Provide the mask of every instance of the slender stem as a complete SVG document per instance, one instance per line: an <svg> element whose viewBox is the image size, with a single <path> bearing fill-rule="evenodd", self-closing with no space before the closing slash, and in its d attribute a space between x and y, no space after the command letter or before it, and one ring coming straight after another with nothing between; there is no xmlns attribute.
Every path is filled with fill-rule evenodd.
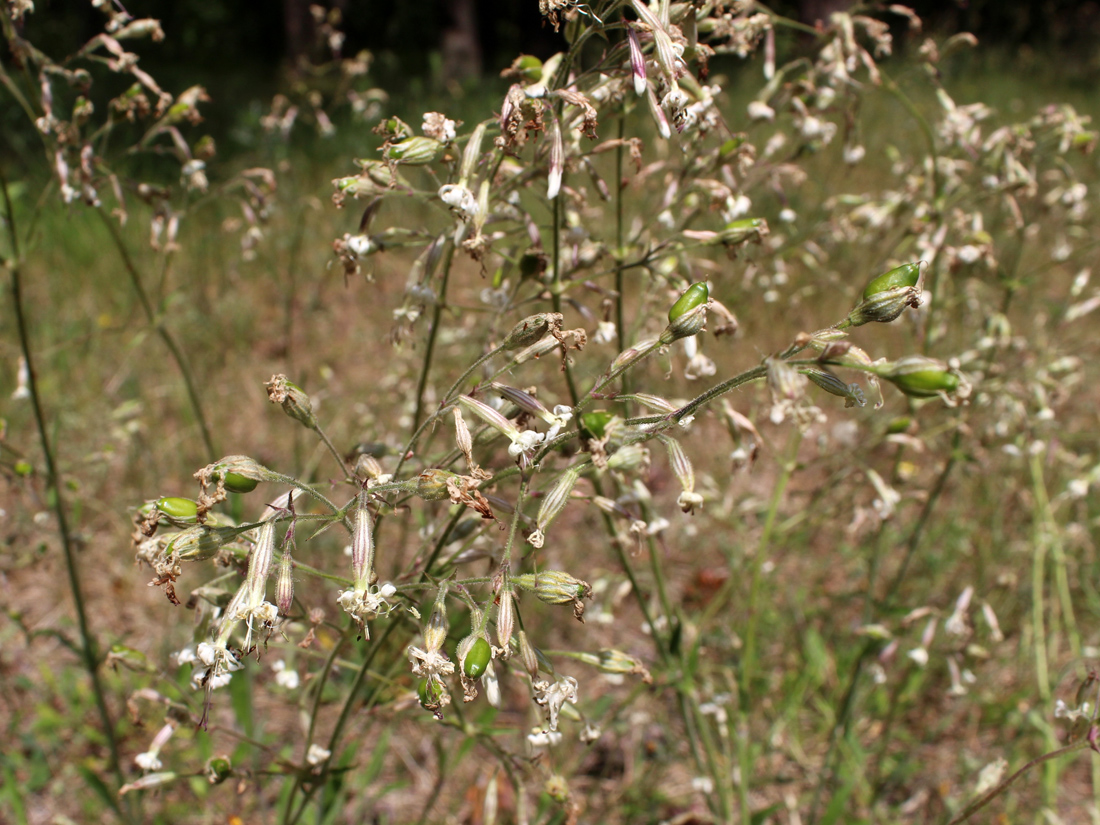
<svg viewBox="0 0 1100 825"><path fill-rule="evenodd" d="M442 263L442 279L439 294L433 306L433 313L420 375L416 392L416 403L412 426L414 434L418 429L423 412L424 394L432 364L434 351L443 311L446 304L446 297L454 252L454 243L447 243Z"/></svg>
<svg viewBox="0 0 1100 825"><path fill-rule="evenodd" d="M162 340L180 371L190 403L199 425L201 434L209 459L213 461L220 457L203 411L196 385L183 353L178 344L155 310L141 282L140 276L122 237L112 220L102 209L97 209L97 213L108 230L122 261L131 283L148 321Z"/></svg>
<svg viewBox="0 0 1100 825"><path fill-rule="evenodd" d="M1030 761L993 789L969 805L959 814L949 821L947 825L958 825L966 821L992 801L1032 768L1038 765L1068 754L1081 750L1089 746L1088 741L1082 740L1042 755Z"/></svg>
<svg viewBox="0 0 1100 825"><path fill-rule="evenodd" d="M332 456L340 467L344 475L346 480L354 480L354 476L348 467L346 463L328 436L319 424L313 428L315 433L317 434Z"/></svg>
<svg viewBox="0 0 1100 825"><path fill-rule="evenodd" d="M529 480L525 475L521 480L513 512L506 545L502 556L501 565L502 569L510 563L513 545L519 521L521 520L523 502L527 492Z"/></svg>
<svg viewBox="0 0 1100 825"><path fill-rule="evenodd" d="M561 314L562 310L562 295L560 233L561 215L561 202L563 196L560 195L553 200L552 248L553 276L550 288L552 305L554 312ZM569 361L563 355L563 364L567 386L574 409L578 406L578 394Z"/></svg>
<svg viewBox="0 0 1100 825"><path fill-rule="evenodd" d="M619 353L625 350L624 290L624 219L623 178L625 114L618 119L618 134L619 144L616 150L615 184L616 188L616 217L615 288L616 292L615 309L617 340Z"/></svg>
<svg viewBox="0 0 1100 825"><path fill-rule="evenodd" d="M99 674L100 659L97 641L90 628L73 536L69 526L61 476L49 437L36 372L22 290L22 263L14 210L6 177L0 167L0 185L3 195L12 255L8 264L11 274L11 292L22 356L26 366L28 391L46 467L46 486L55 516L64 555L67 575L76 613L81 641L80 652L90 680L108 749L110 768L120 788L125 783L113 719L106 700L106 692ZM125 819L129 819L116 802L115 811Z"/></svg>

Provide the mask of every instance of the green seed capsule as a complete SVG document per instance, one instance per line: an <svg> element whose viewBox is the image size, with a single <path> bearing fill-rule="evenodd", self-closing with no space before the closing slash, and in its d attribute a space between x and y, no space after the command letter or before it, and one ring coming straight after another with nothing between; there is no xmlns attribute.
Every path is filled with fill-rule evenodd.
<svg viewBox="0 0 1100 825"><path fill-rule="evenodd" d="M251 492L257 487L258 483L256 479L248 477L236 472L229 472L225 474L224 483L225 489L230 492L242 494Z"/></svg>
<svg viewBox="0 0 1100 825"><path fill-rule="evenodd" d="M891 289L915 287L920 277L920 262L915 262L896 267L876 277L869 282L863 293L863 299L867 300L878 294Z"/></svg>
<svg viewBox="0 0 1100 825"><path fill-rule="evenodd" d="M418 695L421 705L430 709L438 707L443 697L443 688L440 684L432 682L426 679L421 679L418 685Z"/></svg>
<svg viewBox="0 0 1100 825"><path fill-rule="evenodd" d="M951 393L958 388L959 381L958 377L948 372L933 369L913 372L897 376L890 379L903 393L915 397L934 397L942 392Z"/></svg>
<svg viewBox="0 0 1100 825"><path fill-rule="evenodd" d="M541 79L543 71L543 62L536 57L529 55L522 55L513 62L512 67L514 71L518 72L522 80L529 83L534 83Z"/></svg>
<svg viewBox="0 0 1100 825"><path fill-rule="evenodd" d="M383 154L386 159L394 162L412 165L423 165L433 162L439 155L444 147L440 141L426 137L415 136L403 139L386 147Z"/></svg>
<svg viewBox="0 0 1100 825"><path fill-rule="evenodd" d="M901 359L888 367L879 375L894 384L901 392L912 397L925 398L956 391L959 385L959 377L942 362L922 356L911 356Z"/></svg>
<svg viewBox="0 0 1100 825"><path fill-rule="evenodd" d="M188 520L195 519L197 515L197 504L195 501L180 497L162 497L156 501L156 509L168 516L175 519L182 520Z"/></svg>
<svg viewBox="0 0 1100 825"><path fill-rule="evenodd" d="M688 288L672 306L669 311L668 316L669 321L672 322L691 310L706 303L709 298L709 288L705 282L697 282Z"/></svg>
<svg viewBox="0 0 1100 825"><path fill-rule="evenodd" d="M595 411L582 414L580 418L582 427L595 438L600 439L604 438L606 434L606 427L612 418L612 413L605 411Z"/></svg>
<svg viewBox="0 0 1100 825"><path fill-rule="evenodd" d="M462 663L463 671L468 678L477 679L483 674L492 658L492 650L490 644L483 638L479 637L471 647Z"/></svg>

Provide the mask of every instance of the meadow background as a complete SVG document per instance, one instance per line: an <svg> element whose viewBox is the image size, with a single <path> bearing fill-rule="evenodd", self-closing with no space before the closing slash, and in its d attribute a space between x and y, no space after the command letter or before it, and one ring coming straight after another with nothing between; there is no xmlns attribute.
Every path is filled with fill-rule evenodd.
<svg viewBox="0 0 1100 825"><path fill-rule="evenodd" d="M956 356L973 389L959 407L887 391L882 410L815 397L827 417L803 430L772 421L773 399L763 387L738 389L729 404L755 424L753 462L743 429L717 405L699 413L684 440L705 505L688 516L674 504L682 488L659 444L639 477L653 498L631 504L670 522L632 550L609 536L595 508L568 508L548 533L546 559L594 585L584 626L562 608L523 603L527 631L580 682L582 719L568 719L562 740L540 748L525 739L541 723L518 676L502 678L503 703L450 707L442 724L420 707L404 650L420 630L405 613L372 622L372 641L350 644L328 581L300 579L298 599L329 611L304 649L305 615L217 694L210 730L195 729L203 700L174 656L196 640L192 614L170 603L133 556L133 512L160 495L196 495L195 472L220 455L243 454L281 472L338 492L338 473L318 439L269 403L263 382L281 372L303 387L340 454L374 453L388 470L411 427L428 326L397 324L419 248L382 251L349 276L333 252L333 240L357 232L363 203L334 206L332 180L357 173L354 158L379 158L381 117L396 116L415 127L433 110L470 126L499 112L510 81L498 77L527 23L512 20L484 56L483 76L455 80L427 36L404 49L376 43L367 74L355 80L366 114L333 107L331 132L308 113L311 88L333 101L341 82L302 63L205 74L176 41L203 37L194 17L147 50L163 86L174 94L200 82L213 98L187 140L211 134L210 194L190 193L173 243L137 197L124 227L100 209L62 201L50 159L10 94L23 81L9 47L4 53L4 222L5 298L0 325L0 685L0 819L12 822L290 822L291 797L314 779L302 733L352 710L331 767L296 816L307 822L944 822L1028 760L1085 741L1097 703L1093 668L1100 654L1099 526L1100 402L1095 278L1097 154L1075 150L1036 160L1020 223L996 209L982 226L968 219L982 210L961 197L927 306L858 340L871 354ZM762 243L705 252L695 271L740 321L735 335L704 338L716 375L687 380L681 351L653 359L635 379L651 393L683 400L846 315L871 277L913 256L905 179L943 109L916 53L925 36L944 42L969 21L962 11L898 42L880 65L905 98L868 83L857 112L864 158L850 165L840 139L791 155L806 182L787 191L762 185L747 214L772 227ZM941 60L936 80L959 105L986 104L983 136L1064 103L1096 122L1098 59L1060 37L1089 14L1085 6L1060 6L1023 34L987 19L978 44ZM497 313L494 278L523 284L517 263L456 257L431 373L433 399L520 316ZM1037 765L978 815L978 821L1100 822L1100 760L1085 749ZM26 389L13 288L18 270L30 349L105 705L97 705L33 405ZM747 107L763 84L761 54L711 61L727 128L761 146L783 122L750 121ZM385 578L426 550L434 523L452 517L444 502L428 517L412 506L389 525ZM448 232L449 218L437 202L387 197L375 221L404 229ZM590 341L575 369L590 382L618 351L593 339L600 303L574 294L564 326L588 328ZM651 224L668 190L626 166L625 226ZM678 162L679 139L661 140L644 105L623 113L624 133L643 137L642 164ZM179 164L159 151L121 154L115 168L128 178L178 186ZM28 16L27 32L62 53L80 47L80 25L45 7ZM173 779L119 796L167 718L175 731L159 755ZM654 289L639 277L623 291L627 318L662 317L677 289ZM569 657L610 648L626 652L652 676L604 674ZM498 532L475 525L462 546L483 576ZM593 235L615 224L614 206L590 202L579 220ZM302 119L283 133L270 119L276 93L301 106ZM327 535L301 557L317 568L341 553L343 541ZM275 496L266 485L226 505L237 519ZM559 382L556 357L544 358L516 386ZM779 39L780 63L814 50L811 34ZM171 348L182 354L209 432L206 438ZM176 588L183 598L206 579L189 567ZM465 634L470 619L454 616L448 646ZM303 676L296 686L278 678L275 661ZM560 48L541 25L534 50ZM592 173L616 179L608 152ZM141 140L123 124L120 147ZM531 208L543 227L558 213Z"/></svg>

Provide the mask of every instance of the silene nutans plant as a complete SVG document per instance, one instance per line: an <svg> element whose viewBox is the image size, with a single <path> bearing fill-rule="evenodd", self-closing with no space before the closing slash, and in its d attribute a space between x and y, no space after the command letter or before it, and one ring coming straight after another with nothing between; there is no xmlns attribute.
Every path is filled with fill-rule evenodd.
<svg viewBox="0 0 1100 825"><path fill-rule="evenodd" d="M416 112L369 85L370 55L342 56L338 11L310 10L330 59L273 105L258 125L278 141L301 125L360 130L366 150L347 160L322 209L330 236L305 240L324 252L341 300L389 321L333 332L378 374L367 386L328 381L314 365L252 376L286 440L316 446L308 461L277 445L215 439L202 386L135 264L125 270L181 386L208 459L189 487L151 490L131 507L134 554L170 615L192 638L171 656L179 675L152 674L147 653L116 645L108 661L148 679L127 704L149 743L118 766L121 797L194 794L225 783L275 822L335 821L343 810L381 821L455 821L463 804L487 822L800 822L965 820L1015 794L1000 754L969 749L947 768L905 761L920 718L958 719L966 702L1042 739L1009 755L1043 776L1026 810L1058 808L1058 755L1098 746L1096 680L1079 666L1100 639L1073 605L1093 593L1067 556L1090 543L1086 499L1098 480L1096 447L1057 434L1060 411L1084 374L1083 359L1013 325L1048 322L1076 342L1081 320L1100 304L1086 274L1063 278L1092 217L1090 122L1067 105L1048 105L1018 123L1002 123L988 105L955 101L942 78L951 55L977 46L972 36L926 37L916 13L899 4L864 4L808 27L755 2L539 2L546 26L560 37L560 51L545 60L522 54L500 71L509 88L469 122L445 111ZM163 265L181 252L176 237L208 197L235 201L244 261L275 243L279 172L255 167L221 182L207 178L214 147L190 138L207 91L164 92L123 45L131 37L164 38L159 26L102 3L106 30L76 56L133 84L118 98L94 104L93 73L48 59L19 36L27 2L6 4L4 37L38 81L23 97L51 164L53 198L100 214L123 261L132 261L120 227L142 215ZM179 180L159 188L130 179L103 136L122 125L142 131L133 148L176 158ZM958 503L983 472L1025 477L1027 501L992 504L1004 559L982 538L990 511ZM1004 709L982 691L1009 659L1035 669L1034 701ZM1070 285L1042 320L1020 315L1037 272L1051 270ZM291 707L294 721L276 736L255 722L253 710ZM637 786L605 799L598 782L629 774ZM1074 706L1059 698L1058 669L1073 670ZM1021 550L1015 531L1031 531L1037 549ZM1026 610L1016 596L1022 576L1031 578ZM924 575L950 559L951 577ZM1021 574L1005 558L1027 552Z"/></svg>

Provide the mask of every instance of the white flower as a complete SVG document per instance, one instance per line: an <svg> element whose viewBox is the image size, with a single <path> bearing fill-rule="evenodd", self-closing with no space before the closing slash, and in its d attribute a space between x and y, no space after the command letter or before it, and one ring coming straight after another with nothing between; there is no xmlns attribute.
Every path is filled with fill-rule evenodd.
<svg viewBox="0 0 1100 825"><path fill-rule="evenodd" d="M533 749L540 749L559 744L564 736L559 731L545 731L536 729L526 736L529 746Z"/></svg>
<svg viewBox="0 0 1100 825"><path fill-rule="evenodd" d="M594 342L598 344L614 343L617 339L617 328L615 322L605 321L598 322L597 330L593 337Z"/></svg>
<svg viewBox="0 0 1100 825"><path fill-rule="evenodd" d="M464 186L452 184L444 184L439 191L439 197L447 205L463 220L468 221L472 220L478 215L479 209L477 199L471 191Z"/></svg>
<svg viewBox="0 0 1100 825"><path fill-rule="evenodd" d="M784 208L779 213L778 217L781 222L788 223L793 223L797 218L797 214L792 208Z"/></svg>
<svg viewBox="0 0 1100 825"><path fill-rule="evenodd" d="M185 664L193 663L198 660L194 649L190 647L186 647L178 652L176 655L177 666L181 666Z"/></svg>
<svg viewBox="0 0 1100 825"><path fill-rule="evenodd" d="M982 255L981 250L976 246L969 244L960 247L957 251L958 259L964 263L968 264L972 264L978 261Z"/></svg>
<svg viewBox="0 0 1100 825"><path fill-rule="evenodd" d="M29 372L25 358L21 357L19 359L17 373L17 385L11 396L11 400L21 400L30 398L29 383Z"/></svg>
<svg viewBox="0 0 1100 825"><path fill-rule="evenodd" d="M701 377L708 377L716 374L716 366L713 360L701 353L695 353L690 359L685 369L684 376L689 380L694 380Z"/></svg>
<svg viewBox="0 0 1100 825"><path fill-rule="evenodd" d="M929 659L929 655L927 649L923 647L918 647L909 651L907 655L916 665L922 668L926 666Z"/></svg>
<svg viewBox="0 0 1100 825"><path fill-rule="evenodd" d="M229 683L232 672L240 670L243 666L234 654L223 644L215 644L204 642L198 645L196 649L196 657L198 662L205 666L194 670L191 677L191 685L197 689L204 686L211 690L223 687Z"/></svg>
<svg viewBox="0 0 1100 825"><path fill-rule="evenodd" d="M728 222L732 221L748 213L752 207L752 200L742 193L734 197L730 197L726 199L722 213L722 218Z"/></svg>
<svg viewBox="0 0 1100 825"><path fill-rule="evenodd" d="M276 684L289 690L293 690L297 688L300 682L298 674L296 670L287 668L285 661L279 660L273 663L272 668L276 674L275 678Z"/></svg>
<svg viewBox="0 0 1100 825"><path fill-rule="evenodd" d="M850 165L854 165L860 162L866 156L866 151L864 145L855 145L853 146L845 146L843 152L843 158L845 162Z"/></svg>
<svg viewBox="0 0 1100 825"><path fill-rule="evenodd" d="M571 419L573 414L571 407L564 405L555 405L551 416L546 419L550 425L549 429L545 435L545 440L552 440L568 423Z"/></svg>
<svg viewBox="0 0 1100 825"><path fill-rule="evenodd" d="M407 651L412 667L413 674L419 677L428 679L432 678L437 679L454 674L455 666L447 657L442 651L428 651L415 646L410 646Z"/></svg>
<svg viewBox="0 0 1100 825"><path fill-rule="evenodd" d="M348 251L358 258L370 255L375 249L374 245L370 237L364 234L358 234L353 236L349 236L345 242L346 247Z"/></svg>
<svg viewBox="0 0 1100 825"><path fill-rule="evenodd" d="M144 771L157 771L162 767L162 763L155 752L150 751L138 754L134 757L135 764Z"/></svg>
<svg viewBox="0 0 1100 825"><path fill-rule="evenodd" d="M307 763L314 766L320 765L331 757L331 752L315 743L310 745L306 758Z"/></svg>
<svg viewBox="0 0 1100 825"><path fill-rule="evenodd" d="M971 586L967 586L958 598L953 612L944 624L944 629L949 635L962 636L966 634L968 629L967 620L967 611L975 589Z"/></svg>
<svg viewBox="0 0 1100 825"><path fill-rule="evenodd" d="M511 443L508 449L509 455L513 457L518 457L524 455L539 445L545 439L545 434L530 430L522 431L511 437Z"/></svg>
<svg viewBox="0 0 1100 825"><path fill-rule="evenodd" d="M355 621L359 624L365 636L369 639L369 631L365 622L380 615L384 615L390 612L393 608L387 600L396 593L396 589L391 583L385 583L380 586L375 585L362 592L352 589L341 591L338 596L337 601L341 608Z"/></svg>
<svg viewBox="0 0 1100 825"><path fill-rule="evenodd" d="M693 491L688 491L684 490L680 495L677 502L682 511L686 513L693 513L696 507L701 507L703 503L703 496Z"/></svg>
<svg viewBox="0 0 1100 825"><path fill-rule="evenodd" d="M557 731L559 714L566 701L574 705L577 700L577 692L578 684L576 679L572 677L564 677L551 684L542 679L533 685L535 702L547 709L547 730L551 732Z"/></svg>
<svg viewBox="0 0 1100 825"><path fill-rule="evenodd" d="M757 100L748 103L747 112L751 120L773 121L775 116L775 110L763 101Z"/></svg>
<svg viewBox="0 0 1100 825"><path fill-rule="evenodd" d="M714 789L714 785L713 781L710 777L702 776L692 778L692 785L693 789L705 794L710 794Z"/></svg>

